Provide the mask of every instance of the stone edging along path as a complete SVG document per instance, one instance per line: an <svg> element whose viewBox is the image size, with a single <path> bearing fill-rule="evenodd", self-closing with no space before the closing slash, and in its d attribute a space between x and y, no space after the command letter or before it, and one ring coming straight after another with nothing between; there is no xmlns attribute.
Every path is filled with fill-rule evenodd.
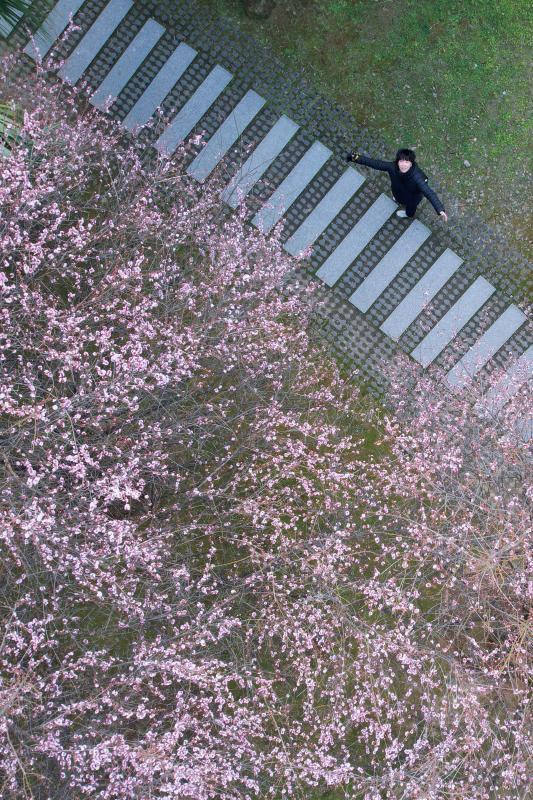
<svg viewBox="0 0 533 800"><path fill-rule="evenodd" d="M226 179L221 199L234 209L246 199L251 223L267 234L282 219L284 248L293 256L312 245L308 266L321 288L321 329L342 359L353 365L377 388L384 385L379 370L398 351L406 352L424 368L437 367L450 388L481 385L496 412L533 373L533 333L521 304L515 274L527 274L523 258L508 251L492 230L473 218L454 219L454 200L441 191L453 222L446 228L427 206L412 223L397 218L386 178L345 165L344 154L353 146L375 155L386 152L382 142L364 129L358 129L344 112L311 90L296 73L290 74L257 43L199 8L193 0L162 0L60 0L46 5L44 23L29 44L20 22L10 35L14 43L21 45L29 58L46 58L73 16L77 29L57 46L54 56L65 60L58 75L68 83L87 82L93 103L133 132L160 108L169 121L142 135L147 145L170 157L179 143L204 130L206 142L192 150L187 170L196 180L206 181L215 170Z"/></svg>

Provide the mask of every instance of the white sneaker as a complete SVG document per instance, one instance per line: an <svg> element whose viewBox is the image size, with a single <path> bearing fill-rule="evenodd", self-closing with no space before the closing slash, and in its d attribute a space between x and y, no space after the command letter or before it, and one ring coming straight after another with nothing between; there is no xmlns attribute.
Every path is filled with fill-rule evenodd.
<svg viewBox="0 0 533 800"><path fill-rule="evenodd" d="M402 218L406 218L407 216L406 211L402 209L396 211L396 216Z"/></svg>

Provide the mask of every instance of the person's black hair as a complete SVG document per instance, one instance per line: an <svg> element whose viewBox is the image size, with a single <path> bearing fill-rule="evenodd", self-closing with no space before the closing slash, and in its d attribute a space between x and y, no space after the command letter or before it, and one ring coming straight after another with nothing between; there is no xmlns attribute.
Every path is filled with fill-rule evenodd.
<svg viewBox="0 0 533 800"><path fill-rule="evenodd" d="M414 151L407 148L403 148L398 150L396 154L395 161L397 167L399 160L408 160L414 165L416 161L416 156Z"/></svg>

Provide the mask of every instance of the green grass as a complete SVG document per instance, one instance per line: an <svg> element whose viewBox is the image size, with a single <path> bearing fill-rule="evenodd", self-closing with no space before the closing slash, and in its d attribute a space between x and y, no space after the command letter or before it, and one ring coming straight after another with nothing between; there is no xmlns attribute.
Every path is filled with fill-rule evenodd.
<svg viewBox="0 0 533 800"><path fill-rule="evenodd" d="M216 14L233 18L243 30L256 36L287 64L303 71L315 87L351 112L357 122L381 134L389 146L389 155L400 145L416 147L421 164L430 175L438 175L446 189L460 201L454 215L471 209L498 228L529 258L533 250L530 235L532 218L528 206L528 154L531 150L531 100L529 87L531 70L532 16L529 0L446 0L280 0L270 19L262 23L245 18L240 0L198 0Z"/></svg>

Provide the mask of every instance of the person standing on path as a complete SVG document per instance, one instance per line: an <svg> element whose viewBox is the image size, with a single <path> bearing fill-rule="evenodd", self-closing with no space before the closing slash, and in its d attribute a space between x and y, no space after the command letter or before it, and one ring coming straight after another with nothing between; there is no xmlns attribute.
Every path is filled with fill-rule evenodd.
<svg viewBox="0 0 533 800"><path fill-rule="evenodd" d="M393 196L399 204L405 206L405 210L401 209L396 212L397 216L403 218L414 218L417 206L424 196L430 201L437 213L447 222L448 218L443 205L434 191L429 187L426 176L416 163L416 156L413 150L403 148L398 151L394 161L388 161L373 159L353 151L348 154L346 158L347 162L354 162L377 170L389 172Z"/></svg>

